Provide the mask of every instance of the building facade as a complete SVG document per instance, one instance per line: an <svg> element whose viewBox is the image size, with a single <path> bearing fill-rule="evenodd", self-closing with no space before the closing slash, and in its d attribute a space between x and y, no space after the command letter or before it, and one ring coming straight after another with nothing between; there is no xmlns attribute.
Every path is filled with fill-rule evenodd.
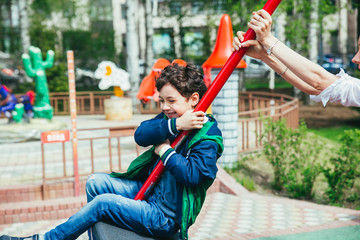
<svg viewBox="0 0 360 240"><path fill-rule="evenodd" d="M174 1L152 0L152 8L153 44L154 58L168 55L178 59L183 55L196 57L203 55L201 39L205 38L203 29L211 25L209 36L211 44L215 42L217 27L224 11L221 7L222 1L218 0L219 4L217 10L204 9L204 1ZM116 53L120 54L126 46L126 0L79 0L73 2L74 6L60 13L52 13L51 18L45 22L48 29L55 29L58 39L56 49L63 50L64 32L71 30L80 30L89 31L93 29L108 29L113 32L113 43ZM325 17L323 21L323 33L320 42L323 54L333 53L344 58L356 51L358 34L357 30L357 9L349 11L349 0L335 0L335 4L341 9L335 13ZM1 51L11 52L11 46L10 29L19 29L19 2L27 0L13 0L11 6L1 5L1 23L4 30L0 32L2 44ZM138 34L139 59L144 60L146 53L146 29L145 0L133 0L136 5L136 30ZM281 21L284 26L286 25L286 21ZM32 10L28 8L29 16ZM239 19L232 19L233 23ZM27 1L29 7L31 1Z"/></svg>

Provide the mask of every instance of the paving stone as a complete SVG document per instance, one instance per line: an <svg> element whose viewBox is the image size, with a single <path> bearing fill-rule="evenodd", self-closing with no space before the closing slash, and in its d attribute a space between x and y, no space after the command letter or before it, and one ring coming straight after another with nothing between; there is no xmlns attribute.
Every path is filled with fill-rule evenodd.
<svg viewBox="0 0 360 240"><path fill-rule="evenodd" d="M216 192L207 196L202 210L196 222L189 230L191 240L214 240L249 239L269 236L273 236L312 231L328 228L344 227L359 224L360 220L358 211L321 205L308 202L276 197L265 196L247 192L236 195ZM24 183L41 183L41 156L39 152L41 145L36 142L14 144L0 144L0 150L3 154L0 160L0 186L17 185ZM0 216L0 234L23 236L46 232L66 220L41 220L23 223L5 224L8 218ZM127 144L122 150L122 166L127 166L136 154L131 146L133 138L127 138L120 142ZM105 169L108 160L105 156L106 142L95 142L97 158L96 167ZM40 219L50 216L54 212L51 208L41 216L35 214L38 212L19 212L19 219ZM51 153L49 159L49 168L46 173L56 173L63 167L61 157L51 158ZM63 206L69 206L72 210L72 205L59 206L59 211L56 217L62 217L66 214L71 214L70 211L64 210ZM55 155L61 155L56 146L49 146L49 150ZM83 166L88 169L89 165L85 158L79 160L79 166ZM70 175L73 171L71 162L67 162L67 171ZM117 167L117 153L113 151L113 165ZM78 145L85 149L89 157L89 147L82 143ZM70 148L66 152L66 156L71 156L71 144L66 145ZM78 239L83 240L88 239L86 232ZM0 213L5 213L6 208L2 209L0 204ZM116 141L112 141L112 145L116 146ZM44 206L45 210L51 206ZM97 123L97 128L102 125Z"/></svg>

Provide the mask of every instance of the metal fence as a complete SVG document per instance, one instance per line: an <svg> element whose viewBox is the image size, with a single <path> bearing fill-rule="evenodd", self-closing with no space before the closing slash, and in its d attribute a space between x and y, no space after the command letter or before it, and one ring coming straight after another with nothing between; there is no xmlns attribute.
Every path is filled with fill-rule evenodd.
<svg viewBox="0 0 360 240"><path fill-rule="evenodd" d="M82 129L78 129L79 138L78 139L78 144L79 176L87 176L92 173L97 172L114 172L112 171L122 172L126 170L130 161L140 154L140 147L134 142L127 143L127 146L122 148L120 142L121 138L134 135L137 126L129 126L105 128ZM42 185L43 183L42 194L44 200L46 195L48 182L55 180L73 179L74 175L73 168L71 142L63 142L61 143L53 143L41 144L42 168ZM55 163L54 156L46 157L46 144L61 144L61 160ZM58 166L57 171L50 176L46 174L47 166L54 165ZM124 157L127 157L124 162ZM50 161L50 164L45 163Z"/></svg>

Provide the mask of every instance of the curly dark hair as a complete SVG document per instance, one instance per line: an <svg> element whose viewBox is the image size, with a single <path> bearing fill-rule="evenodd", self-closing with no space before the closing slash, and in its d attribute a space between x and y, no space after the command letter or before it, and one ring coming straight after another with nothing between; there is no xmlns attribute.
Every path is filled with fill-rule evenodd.
<svg viewBox="0 0 360 240"><path fill-rule="evenodd" d="M162 71L160 75L156 80L156 87L159 92L165 84L169 83L176 88L183 97L189 99L193 93L198 92L200 99L201 99L205 92L206 92L207 88L203 80L203 75L201 71L193 64L189 64L186 66L180 66L177 64L172 64L165 67Z"/></svg>

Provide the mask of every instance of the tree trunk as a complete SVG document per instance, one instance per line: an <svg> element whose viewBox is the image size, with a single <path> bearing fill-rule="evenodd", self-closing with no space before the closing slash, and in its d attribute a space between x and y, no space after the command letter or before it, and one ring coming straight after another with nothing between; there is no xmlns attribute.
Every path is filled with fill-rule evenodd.
<svg viewBox="0 0 360 240"><path fill-rule="evenodd" d="M340 5L339 18L339 45L340 53L343 60L346 60L347 52L347 48L348 28L348 19L347 0L340 0Z"/></svg>
<svg viewBox="0 0 360 240"><path fill-rule="evenodd" d="M357 8L357 36L359 36L360 34L360 3Z"/></svg>
<svg viewBox="0 0 360 240"><path fill-rule="evenodd" d="M126 24L127 29L126 38L127 65L127 71L129 72L130 76L131 91L133 102L133 106L134 112L136 109L136 93L139 87L139 58L138 60L139 54L139 48L138 37L136 29L136 16L135 12L137 8L137 1L131 0L127 0L126 5L126 15L127 19Z"/></svg>
<svg viewBox="0 0 360 240"><path fill-rule="evenodd" d="M310 23L308 35L309 49L309 60L310 60L315 63L317 62L318 52L318 28L319 30L318 17L319 19L318 12L319 0L311 0L311 4L312 8L310 18Z"/></svg>
<svg viewBox="0 0 360 240"><path fill-rule="evenodd" d="M152 42L153 44L153 36L154 32L152 24L152 1L150 0L145 0L145 4L146 24L146 66L145 75L149 73L150 73L152 67L153 61L154 56Z"/></svg>
<svg viewBox="0 0 360 240"><path fill-rule="evenodd" d="M293 88L293 96L299 99L300 101L302 98L302 93L298 88L294 87ZM292 11L292 16L294 19L298 19L299 18L297 10L298 3L299 2L295 1L296 2L295 6ZM301 49L301 40L300 40L295 43L294 44L295 49ZM298 36L300 36L299 34Z"/></svg>
<svg viewBox="0 0 360 240"><path fill-rule="evenodd" d="M3 18L2 11L3 13L2 8L3 4L0 0L0 51L4 51L5 50L4 43L4 39L3 24Z"/></svg>
<svg viewBox="0 0 360 240"><path fill-rule="evenodd" d="M311 0L310 5L311 3L311 9L310 20L308 36L309 50L308 55L309 53L309 58L312 62L317 63L319 49L318 51L318 46L319 38L318 40L319 26L319 22L318 24L319 16L318 12L319 10L319 0ZM308 105L312 104L312 102L307 94L306 94L304 98L304 102L307 106Z"/></svg>
<svg viewBox="0 0 360 240"><path fill-rule="evenodd" d="M121 1L119 0L112 0L112 6L113 10L112 12L113 16L113 20L114 38L114 43L116 54L119 55L122 51L123 42L121 30L121 24L122 18L121 13L122 15L121 8Z"/></svg>
<svg viewBox="0 0 360 240"><path fill-rule="evenodd" d="M14 44L14 40L15 36L14 35L13 24L12 7L12 1L8 1L7 4L7 8L9 15L9 20L8 18L10 25L9 33L10 41L10 47L9 52L13 53L15 49Z"/></svg>
<svg viewBox="0 0 360 240"><path fill-rule="evenodd" d="M18 0L19 14L20 23L19 21L20 28L20 32L22 47L22 51L25 53L27 53L29 49L30 45L29 26L29 21L27 9L28 8L26 0Z"/></svg>

